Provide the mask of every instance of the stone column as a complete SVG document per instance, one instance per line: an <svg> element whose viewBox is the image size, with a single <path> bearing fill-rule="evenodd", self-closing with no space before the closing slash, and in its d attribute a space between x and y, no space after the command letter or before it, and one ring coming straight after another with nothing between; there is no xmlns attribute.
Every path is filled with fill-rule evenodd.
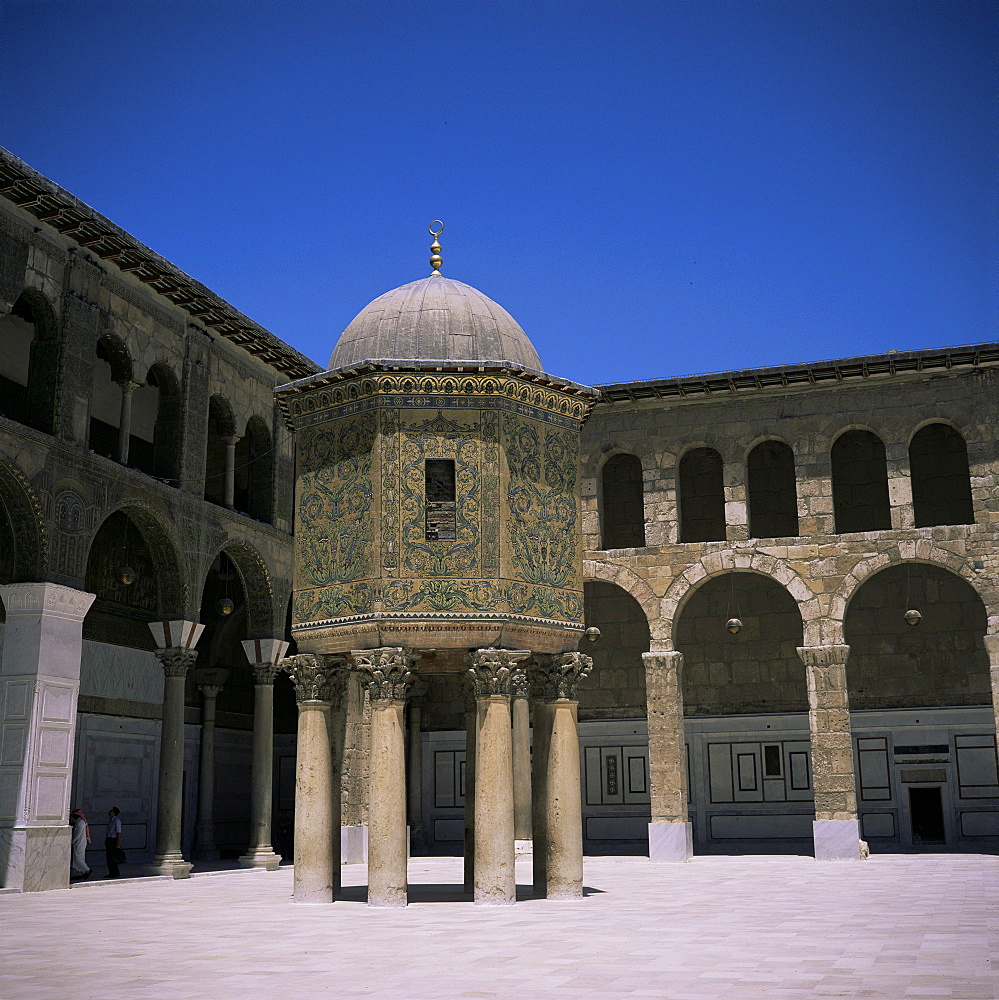
<svg viewBox="0 0 999 1000"><path fill-rule="evenodd" d="M366 863L368 846L368 805L371 707L366 685L357 671L348 671L346 677L345 712L342 771L342 781L340 790L342 807L341 846L343 863Z"/></svg>
<svg viewBox="0 0 999 1000"><path fill-rule="evenodd" d="M529 684L526 672L520 672L515 675L511 705L512 721L512 743L514 794L514 825L515 853L519 855L531 853L532 843L531 737L530 726Z"/></svg>
<svg viewBox="0 0 999 1000"><path fill-rule="evenodd" d="M815 858L821 860L859 860L866 855L866 846L861 843L856 800L856 785L846 677L846 664L850 647L846 645L828 645L812 647L799 647L797 651L806 668L815 812L813 832Z"/></svg>
<svg viewBox="0 0 999 1000"><path fill-rule="evenodd" d="M242 644L248 659L254 666L254 716L251 781L250 836L248 850L239 860L240 866L246 868L262 867L268 870L277 870L281 859L273 850L271 836L273 780L273 715L274 681L279 669L278 665L288 648L288 642L276 639L244 640Z"/></svg>
<svg viewBox="0 0 999 1000"><path fill-rule="evenodd" d="M546 897L550 899L573 900L583 898L583 849L581 799L581 777L577 718L578 702L578 684L592 670L592 659L578 651L540 658L537 672L551 723L547 759L545 834L546 845Z"/></svg>
<svg viewBox="0 0 999 1000"><path fill-rule="evenodd" d="M231 510L234 506L235 470L235 450L240 437L236 435L230 435L223 439L226 447L225 456L224 481L224 505Z"/></svg>
<svg viewBox="0 0 999 1000"><path fill-rule="evenodd" d="M51 583L16 583L0 587L6 614L0 670L0 748L0 887L33 891L69 887L70 830L67 824L72 781L83 620L96 595Z"/></svg>
<svg viewBox="0 0 999 1000"><path fill-rule="evenodd" d="M651 821L649 825L649 857L654 862L687 862L692 856L692 828L688 820L685 743L683 725L682 654L674 651L642 653L645 669L649 742Z"/></svg>
<svg viewBox="0 0 999 1000"><path fill-rule="evenodd" d="M407 764L407 807L411 846L423 846L422 823L422 735L421 727L422 701L428 686L422 679L416 678L411 684L407 706L407 723L408 741Z"/></svg>
<svg viewBox="0 0 999 1000"><path fill-rule="evenodd" d="M547 892L547 841L546 832L548 759L551 728L551 715L541 692L542 684L537 675L537 666L544 660L537 654L533 674L532 687L535 696L532 700L533 728L532 783L533 885L535 896L544 897Z"/></svg>
<svg viewBox="0 0 999 1000"><path fill-rule="evenodd" d="M204 668L196 671L196 678L203 701L199 768L198 809L193 856L195 860L217 860L220 855L215 843L214 814L215 732L216 699L229 674L228 670L217 668Z"/></svg>
<svg viewBox="0 0 999 1000"><path fill-rule="evenodd" d="M368 870L368 905L406 907L408 890L406 818L404 707L411 676L411 658L400 648L386 648L351 652L354 668L360 672L368 687L371 705Z"/></svg>
<svg viewBox="0 0 999 1000"><path fill-rule="evenodd" d="M463 879L465 891L474 892L475 820L475 756L478 727L478 709L474 694L470 692L467 697L465 709L465 723L464 802L463 818L464 828L463 857L464 864Z"/></svg>
<svg viewBox="0 0 999 1000"><path fill-rule="evenodd" d="M510 703L515 675L524 672L520 664L531 656L530 651L480 649L471 654L469 672L477 704L478 718L475 760L474 854L474 900L476 904L501 905L514 903L516 899L514 836L514 803L511 712Z"/></svg>
<svg viewBox="0 0 999 1000"><path fill-rule="evenodd" d="M127 465L129 456L132 403L134 390L142 384L128 379L118 383L121 390L118 445L118 460L122 465Z"/></svg>
<svg viewBox="0 0 999 1000"><path fill-rule="evenodd" d="M299 715L298 719L294 832L294 903L324 904L333 902L339 854L334 849L333 781L330 751L329 715L334 694L334 668L327 664L324 657L313 654L301 654L283 659L280 663L289 673L294 684Z"/></svg>

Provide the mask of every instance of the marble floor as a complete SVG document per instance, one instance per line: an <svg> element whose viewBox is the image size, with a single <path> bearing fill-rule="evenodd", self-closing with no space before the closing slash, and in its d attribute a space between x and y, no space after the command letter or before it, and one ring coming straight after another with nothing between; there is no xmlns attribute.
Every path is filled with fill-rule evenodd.
<svg viewBox="0 0 999 1000"><path fill-rule="evenodd" d="M560 903L530 898L530 860L517 862L521 901L512 907L474 907L460 889L461 859L421 858L410 862L410 907L389 911L364 906L364 867L345 866L343 899L329 906L299 906L291 902L292 871L227 871L180 880L91 881L44 894L0 894L0 1000L119 998L123 1000L293 1000L373 998L436 1000L503 997L518 1000L657 998L664 1000L744 1000L821 997L992 1000L999 995L999 858L981 855L874 855L866 863L818 862L806 857L698 857L687 865L655 866L639 858L587 858L587 897L580 902Z"/></svg>

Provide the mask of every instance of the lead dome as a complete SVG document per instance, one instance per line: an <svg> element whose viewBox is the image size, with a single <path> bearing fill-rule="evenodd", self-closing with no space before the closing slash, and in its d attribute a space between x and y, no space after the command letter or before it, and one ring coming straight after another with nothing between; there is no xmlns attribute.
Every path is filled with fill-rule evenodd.
<svg viewBox="0 0 999 1000"><path fill-rule="evenodd" d="M505 361L539 371L543 369L536 351L522 328L504 308L473 287L457 280L435 274L387 292L373 300L354 318L341 335L330 358L329 369L337 369L371 359Z"/></svg>

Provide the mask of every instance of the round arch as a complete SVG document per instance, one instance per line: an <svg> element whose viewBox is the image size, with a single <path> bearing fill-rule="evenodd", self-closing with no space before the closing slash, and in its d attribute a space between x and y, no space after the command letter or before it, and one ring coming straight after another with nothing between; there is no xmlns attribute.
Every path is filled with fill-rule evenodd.
<svg viewBox="0 0 999 1000"><path fill-rule="evenodd" d="M0 503L8 519L13 537L13 557L10 569L12 582L32 582L42 579L47 555L47 542L44 523L38 498L25 476L17 467L4 461L0 461Z"/></svg>
<svg viewBox="0 0 999 1000"><path fill-rule="evenodd" d="M210 554L201 572L202 588L209 568L220 554L224 553L234 563L242 584L247 606L247 638L270 638L282 635L283 622L275 623L274 594L270 574L263 558L253 546L240 539L229 539Z"/></svg>
<svg viewBox="0 0 999 1000"><path fill-rule="evenodd" d="M824 621L819 598L804 579L784 562L772 556L757 552L725 550L707 555L690 566L673 581L661 601L660 616L666 648L672 649L673 623L696 588L711 578L733 571L754 573L768 577L784 587L797 603L802 620L805 645L819 645L825 638L822 634Z"/></svg>
<svg viewBox="0 0 999 1000"><path fill-rule="evenodd" d="M652 645L666 637L659 628L660 604L659 599L646 581L631 569L608 562L593 560L583 560L583 577L586 582L603 582L615 584L636 600L641 608L648 622Z"/></svg>
<svg viewBox="0 0 999 1000"><path fill-rule="evenodd" d="M114 333L106 332L99 337L96 348L104 350L111 368L111 377L114 382L119 383L133 380L134 374L134 367L131 355L124 341Z"/></svg>

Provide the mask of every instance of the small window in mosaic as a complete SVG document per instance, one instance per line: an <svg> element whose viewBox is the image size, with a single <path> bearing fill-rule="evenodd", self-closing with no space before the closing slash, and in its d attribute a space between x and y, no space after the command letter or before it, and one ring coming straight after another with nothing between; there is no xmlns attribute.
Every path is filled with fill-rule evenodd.
<svg viewBox="0 0 999 1000"><path fill-rule="evenodd" d="M454 460L428 459L425 464L425 487L426 503L425 534L426 540L454 541L456 535L456 501L455 464Z"/></svg>

